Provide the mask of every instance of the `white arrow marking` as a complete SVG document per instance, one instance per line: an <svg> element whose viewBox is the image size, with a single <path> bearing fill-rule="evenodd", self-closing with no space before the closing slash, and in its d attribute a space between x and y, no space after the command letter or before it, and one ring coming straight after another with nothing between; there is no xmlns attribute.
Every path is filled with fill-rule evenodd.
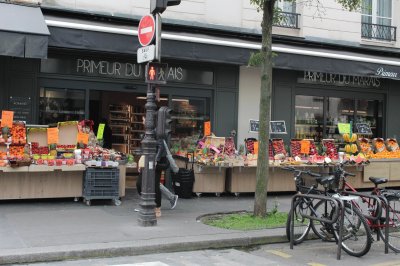
<svg viewBox="0 0 400 266"><path fill-rule="evenodd" d="M140 30L140 34L144 34L149 33L153 31L153 27L151 26L149 27L143 28Z"/></svg>

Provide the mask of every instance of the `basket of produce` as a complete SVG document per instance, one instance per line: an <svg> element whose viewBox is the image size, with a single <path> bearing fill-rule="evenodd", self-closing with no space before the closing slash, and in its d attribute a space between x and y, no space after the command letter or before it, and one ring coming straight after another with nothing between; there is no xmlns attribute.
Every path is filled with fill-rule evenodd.
<svg viewBox="0 0 400 266"><path fill-rule="evenodd" d="M333 139L323 139L322 142L324 147L325 153L330 159L338 159L338 151L335 144L335 140Z"/></svg>
<svg viewBox="0 0 400 266"><path fill-rule="evenodd" d="M373 144L375 151L375 153L379 153L382 152L387 151L386 146L384 140L385 139L379 138L374 138L373 140Z"/></svg>
<svg viewBox="0 0 400 266"><path fill-rule="evenodd" d="M386 145L388 150L391 151L395 151L399 150L399 146L397 140L393 138L388 138L386 141Z"/></svg>

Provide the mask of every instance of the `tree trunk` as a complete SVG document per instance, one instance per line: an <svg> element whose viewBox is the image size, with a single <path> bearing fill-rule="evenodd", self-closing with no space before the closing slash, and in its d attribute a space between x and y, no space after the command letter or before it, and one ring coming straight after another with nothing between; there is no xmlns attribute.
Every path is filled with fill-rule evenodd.
<svg viewBox="0 0 400 266"><path fill-rule="evenodd" d="M259 111L259 147L257 164L255 197L254 208L254 215L263 217L266 215L267 207L267 188L269 176L269 136L270 138L269 130L269 126L271 111L272 74L272 26L275 0L264 0L263 5L262 36L262 46L261 53L262 57L261 74L260 102Z"/></svg>

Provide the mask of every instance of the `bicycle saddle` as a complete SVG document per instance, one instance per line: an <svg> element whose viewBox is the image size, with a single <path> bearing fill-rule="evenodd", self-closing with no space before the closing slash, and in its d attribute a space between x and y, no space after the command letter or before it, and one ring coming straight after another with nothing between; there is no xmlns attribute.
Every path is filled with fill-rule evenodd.
<svg viewBox="0 0 400 266"><path fill-rule="evenodd" d="M335 177L334 175L331 175L327 176L317 177L316 180L318 183L324 186L324 185L332 183L334 181Z"/></svg>
<svg viewBox="0 0 400 266"><path fill-rule="evenodd" d="M375 177L368 177L370 178L368 179L376 185L386 183L388 182L388 179L387 178Z"/></svg>

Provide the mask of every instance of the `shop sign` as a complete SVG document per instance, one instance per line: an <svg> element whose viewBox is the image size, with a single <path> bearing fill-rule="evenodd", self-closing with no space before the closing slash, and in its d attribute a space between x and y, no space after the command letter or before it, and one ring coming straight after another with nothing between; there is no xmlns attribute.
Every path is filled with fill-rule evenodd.
<svg viewBox="0 0 400 266"><path fill-rule="evenodd" d="M376 87L376 88L380 87L381 83L379 78L375 77L356 76L352 75L346 75L329 73L321 72L308 71L304 71L303 79L298 81L305 83L312 83L328 85L340 86L363 87ZM389 73L388 71L384 73Z"/></svg>
<svg viewBox="0 0 400 266"><path fill-rule="evenodd" d="M379 76L387 78L397 78L399 75L400 74L396 72L392 72L387 70L382 67L381 67L376 70L376 75Z"/></svg>
<svg viewBox="0 0 400 266"><path fill-rule="evenodd" d="M54 73L62 75L75 75L91 77L101 77L117 79L144 80L145 78L145 64L138 64L131 61L124 60L116 61L100 60L92 58L82 58L62 56L59 56L54 58L49 58L41 61L41 73ZM183 66L179 64L169 64L165 76L167 82L206 85L214 85L214 73L212 67L203 66L187 65Z"/></svg>

